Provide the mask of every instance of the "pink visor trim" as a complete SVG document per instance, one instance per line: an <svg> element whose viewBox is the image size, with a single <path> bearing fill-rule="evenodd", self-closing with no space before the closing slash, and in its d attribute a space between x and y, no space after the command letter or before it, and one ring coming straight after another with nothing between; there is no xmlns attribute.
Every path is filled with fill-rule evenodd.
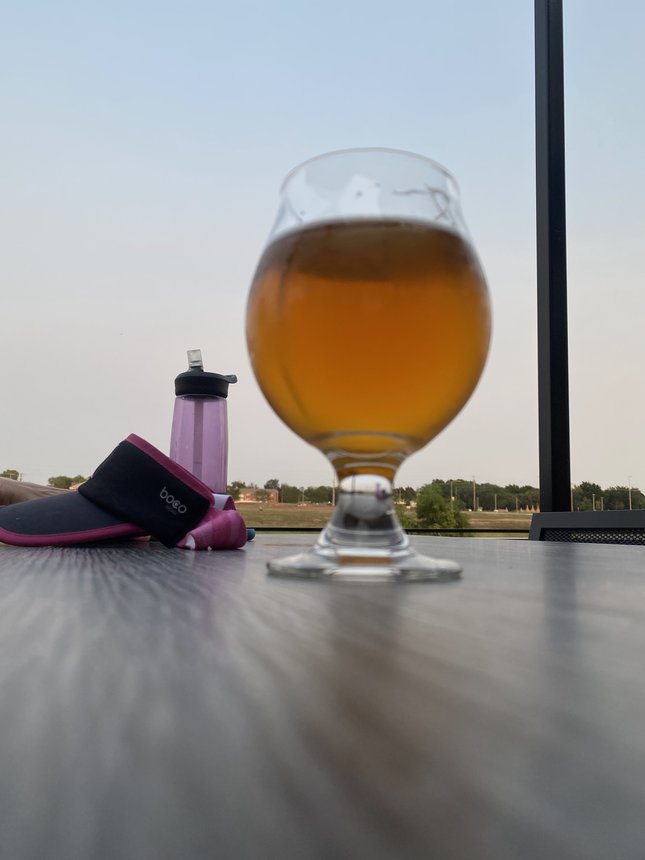
<svg viewBox="0 0 645 860"><path fill-rule="evenodd" d="M136 525L127 523L117 525L73 532L46 534L28 534L16 533L0 528L0 542L13 545L33 547L73 545L84 543L98 542L115 539L141 536L146 533Z"/></svg>

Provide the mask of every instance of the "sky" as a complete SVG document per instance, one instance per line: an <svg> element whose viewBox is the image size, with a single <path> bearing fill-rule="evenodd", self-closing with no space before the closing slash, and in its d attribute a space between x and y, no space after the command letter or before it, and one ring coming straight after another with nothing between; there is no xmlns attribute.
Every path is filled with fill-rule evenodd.
<svg viewBox="0 0 645 860"><path fill-rule="evenodd" d="M42 482L54 474L87 475L132 431L168 452L176 375L186 368L186 349L201 348L207 369L240 377L229 396L229 479L262 485L269 477L300 486L332 483L331 469L321 454L294 435L267 406L251 372L243 336L248 286L277 210L279 185L290 168L319 153L344 147L385 146L422 153L446 165L458 179L465 217L487 277L493 306L493 338L485 374L467 406L439 437L401 466L397 483L417 487L437 477L538 485L534 143L533 4L530 0L397 0L328 0L323 4L203 0L29 1L0 5L0 372L1 376L0 469L15 468L28 480ZM645 208L645 111L645 6L635 0L615 0L609 13L603 0L564 0L572 480L645 487L642 321L645 317Z"/></svg>

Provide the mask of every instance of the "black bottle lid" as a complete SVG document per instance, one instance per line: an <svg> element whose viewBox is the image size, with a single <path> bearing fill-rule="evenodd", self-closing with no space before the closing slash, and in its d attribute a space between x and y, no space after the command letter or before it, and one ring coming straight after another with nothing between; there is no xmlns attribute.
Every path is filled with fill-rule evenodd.
<svg viewBox="0 0 645 860"><path fill-rule="evenodd" d="M229 385L238 382L235 374L225 375L203 371L203 364L200 350L187 350L189 369L175 377L175 396L216 397L227 398Z"/></svg>

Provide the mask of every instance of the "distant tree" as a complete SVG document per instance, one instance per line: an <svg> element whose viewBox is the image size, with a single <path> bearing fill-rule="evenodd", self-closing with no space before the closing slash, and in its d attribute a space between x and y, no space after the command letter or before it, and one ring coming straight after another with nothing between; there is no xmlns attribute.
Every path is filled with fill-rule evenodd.
<svg viewBox="0 0 645 860"><path fill-rule="evenodd" d="M468 524L465 515L458 507L451 504L443 498L440 491L437 487L430 484L422 487L417 494L416 514L418 525L423 528L465 528Z"/></svg>
<svg viewBox="0 0 645 860"><path fill-rule="evenodd" d="M515 498L514 494L510 493L507 488L499 486L497 496L497 510L515 510Z"/></svg>
<svg viewBox="0 0 645 860"><path fill-rule="evenodd" d="M62 489L68 489L73 486L83 483L88 480L85 476L78 474L74 476L61 475L48 478L48 483L50 486Z"/></svg>
<svg viewBox="0 0 645 860"><path fill-rule="evenodd" d="M406 504L396 504L395 507L396 516L401 526L405 529L420 527L415 512L404 505Z"/></svg>
<svg viewBox="0 0 645 860"><path fill-rule="evenodd" d="M18 471L13 469L5 469L1 474L0 472L0 477L9 479L17 481L20 476Z"/></svg>
<svg viewBox="0 0 645 860"><path fill-rule="evenodd" d="M63 489L69 489L71 482L71 477L62 475L58 476L50 477L48 479L48 485L58 488Z"/></svg>
<svg viewBox="0 0 645 860"><path fill-rule="evenodd" d="M452 487L454 502L460 509L471 509L473 506L473 484L472 479L467 479L460 478L445 482ZM450 498L448 491L448 501Z"/></svg>
<svg viewBox="0 0 645 860"><path fill-rule="evenodd" d="M603 505L606 510L622 510L629 509L630 489L625 486L613 486L605 489L602 494L603 498ZM633 498L632 505L633 507Z"/></svg>
<svg viewBox="0 0 645 860"><path fill-rule="evenodd" d="M496 509L496 498L499 494L498 492L500 488L497 485L488 483L476 484L476 492L479 504L479 505L483 510L492 511Z"/></svg>
<svg viewBox="0 0 645 860"><path fill-rule="evenodd" d="M498 503L498 507L505 507L511 510L518 510L520 507L520 485L510 484L504 487L502 491L503 493L503 504Z"/></svg>
<svg viewBox="0 0 645 860"><path fill-rule="evenodd" d="M593 509L594 503L598 506L600 505L600 499L603 493L602 489L599 484L585 481L573 487L572 493L573 501L573 509L584 511Z"/></svg>
<svg viewBox="0 0 645 860"><path fill-rule="evenodd" d="M280 490L280 482L278 478L273 478L266 481L264 485L264 489L269 489Z"/></svg>
<svg viewBox="0 0 645 860"><path fill-rule="evenodd" d="M408 486L404 488L399 488L396 492L397 499L399 499L407 504L409 504L416 500L417 495L417 491L412 487Z"/></svg>
<svg viewBox="0 0 645 860"><path fill-rule="evenodd" d="M630 508L630 495L631 497L631 509L641 509L644 507L645 499L642 492L636 487L618 486L613 486L602 491L604 509L617 510L625 510Z"/></svg>
<svg viewBox="0 0 645 860"><path fill-rule="evenodd" d="M234 481L227 486L227 492L235 501L239 500L240 495L240 491L246 486L245 482L239 481Z"/></svg>
<svg viewBox="0 0 645 860"><path fill-rule="evenodd" d="M632 509L645 509L645 494L638 489L640 488L632 487L631 491L632 495Z"/></svg>
<svg viewBox="0 0 645 860"><path fill-rule="evenodd" d="M317 487L308 487L305 489L304 496L306 501L311 503L324 504L331 502L333 493L331 486L324 486L322 485Z"/></svg>
<svg viewBox="0 0 645 860"><path fill-rule="evenodd" d="M296 504L300 501L301 493L299 488L288 484L285 484L281 486L280 494L282 503L292 504Z"/></svg>
<svg viewBox="0 0 645 860"><path fill-rule="evenodd" d="M539 506L539 489L530 485L525 485L520 488L520 494L519 499L520 507L533 509Z"/></svg>
<svg viewBox="0 0 645 860"><path fill-rule="evenodd" d="M259 502L267 502L270 498L270 494L269 490L262 488L264 489L255 489L255 499Z"/></svg>
<svg viewBox="0 0 645 860"><path fill-rule="evenodd" d="M432 480L430 485L437 490L445 501L450 501L451 494L451 490L450 481L445 481L441 479L436 478Z"/></svg>

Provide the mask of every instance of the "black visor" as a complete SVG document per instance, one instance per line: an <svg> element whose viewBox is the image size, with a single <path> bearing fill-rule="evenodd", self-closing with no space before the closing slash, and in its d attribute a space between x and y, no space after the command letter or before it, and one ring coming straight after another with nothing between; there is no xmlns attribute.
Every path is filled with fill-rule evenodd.
<svg viewBox="0 0 645 860"><path fill-rule="evenodd" d="M77 491L10 505L0 509L0 542L24 546L69 545L149 534L168 546L174 546L202 520L213 501L211 490L198 479L141 438L133 434L122 442L96 470L91 479Z"/></svg>

